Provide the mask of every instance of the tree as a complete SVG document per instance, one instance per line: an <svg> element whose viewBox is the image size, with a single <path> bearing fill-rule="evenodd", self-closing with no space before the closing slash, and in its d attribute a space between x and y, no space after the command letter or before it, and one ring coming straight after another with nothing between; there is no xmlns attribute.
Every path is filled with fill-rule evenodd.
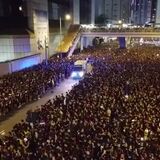
<svg viewBox="0 0 160 160"><path fill-rule="evenodd" d="M95 20L95 23L100 25L104 25L106 22L106 18L104 14L100 14L102 15L97 16Z"/></svg>

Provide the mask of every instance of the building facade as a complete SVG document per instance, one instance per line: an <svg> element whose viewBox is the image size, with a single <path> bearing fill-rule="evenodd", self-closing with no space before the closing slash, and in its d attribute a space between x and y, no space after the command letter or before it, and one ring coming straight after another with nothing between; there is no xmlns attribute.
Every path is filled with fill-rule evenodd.
<svg viewBox="0 0 160 160"><path fill-rule="evenodd" d="M133 24L142 25L146 24L150 22L155 22L156 8L156 0L132 0L131 3L131 21Z"/></svg>
<svg viewBox="0 0 160 160"><path fill-rule="evenodd" d="M122 23L128 23L130 18L130 0L105 0L104 7L105 5L105 14L106 18L110 21L118 21L120 20L124 22Z"/></svg>
<svg viewBox="0 0 160 160"><path fill-rule="evenodd" d="M159 27L160 27L160 0L157 0L156 8L156 12L155 25Z"/></svg>
<svg viewBox="0 0 160 160"><path fill-rule="evenodd" d="M95 5L92 3L96 3L91 1L94 1L92 0L80 0L80 24L89 24L93 22L91 22L92 12L92 5ZM95 11L94 8L93 11Z"/></svg>
<svg viewBox="0 0 160 160"><path fill-rule="evenodd" d="M0 17L4 16L3 15L3 5L1 0L0 2Z"/></svg>
<svg viewBox="0 0 160 160"><path fill-rule="evenodd" d="M46 44L47 44L49 40L49 36L48 11L48 1L44 0L10 0L5 0L7 1L0 0L0 8L2 8L0 15L0 59L5 61L6 60L15 59L21 57L26 56L37 53L42 53L42 58L44 59L45 58L46 48Z"/></svg>
<svg viewBox="0 0 160 160"><path fill-rule="evenodd" d="M152 1L151 15L151 22L154 22L155 24L156 20L156 16L157 4L157 0L156 0Z"/></svg>
<svg viewBox="0 0 160 160"><path fill-rule="evenodd" d="M106 20L113 21L118 21L120 20L124 22L124 23L128 23L130 18L130 0L91 0L73 0L73 9L74 23L77 24L93 24L95 23L95 19L100 16L105 16Z"/></svg>
<svg viewBox="0 0 160 160"><path fill-rule="evenodd" d="M97 17L101 15L104 15L105 13L105 7L104 3L105 5L105 0L97 0L99 1L95 1L95 17Z"/></svg>
<svg viewBox="0 0 160 160"><path fill-rule="evenodd" d="M73 23L76 24L89 24L93 23L94 25L95 17L95 0L73 0Z"/></svg>

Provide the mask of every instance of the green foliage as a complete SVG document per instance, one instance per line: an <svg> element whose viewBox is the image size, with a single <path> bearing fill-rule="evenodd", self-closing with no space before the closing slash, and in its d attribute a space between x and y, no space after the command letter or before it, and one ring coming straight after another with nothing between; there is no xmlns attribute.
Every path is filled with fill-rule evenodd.
<svg viewBox="0 0 160 160"><path fill-rule="evenodd" d="M95 20L96 25L97 24L104 25L105 24L107 19L106 18L104 14L100 14L102 15L97 16Z"/></svg>

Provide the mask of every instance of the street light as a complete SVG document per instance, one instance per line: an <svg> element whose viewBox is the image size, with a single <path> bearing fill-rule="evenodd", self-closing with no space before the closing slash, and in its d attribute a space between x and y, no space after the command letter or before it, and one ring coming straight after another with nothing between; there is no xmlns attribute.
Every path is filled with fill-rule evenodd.
<svg viewBox="0 0 160 160"><path fill-rule="evenodd" d="M122 24L122 20L119 20L118 23L121 24Z"/></svg>
<svg viewBox="0 0 160 160"><path fill-rule="evenodd" d="M122 22L123 24L122 20L119 20L118 23L119 25L119 29L122 28Z"/></svg>
<svg viewBox="0 0 160 160"><path fill-rule="evenodd" d="M65 16L65 20L71 20L71 15L70 14L66 14Z"/></svg>
<svg viewBox="0 0 160 160"><path fill-rule="evenodd" d="M23 10L21 5L20 7L19 5L19 11L22 11Z"/></svg>
<svg viewBox="0 0 160 160"><path fill-rule="evenodd" d="M48 52L48 46L47 37L45 36L44 44L45 42L44 46L45 44L45 62L47 66L48 63L48 55L49 57Z"/></svg>

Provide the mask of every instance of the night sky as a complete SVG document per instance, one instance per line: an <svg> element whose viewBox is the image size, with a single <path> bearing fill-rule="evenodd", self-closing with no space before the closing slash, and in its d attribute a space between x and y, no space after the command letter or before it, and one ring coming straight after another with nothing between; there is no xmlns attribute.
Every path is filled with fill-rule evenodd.
<svg viewBox="0 0 160 160"><path fill-rule="evenodd" d="M0 20L0 28L2 31L5 30L16 28L26 28L28 26L27 22L27 18L24 16L26 16L25 11L25 0L23 3L23 0L0 0L1 5L2 7L0 8L2 8ZM20 12L19 7L22 6L23 11L21 11Z"/></svg>
<svg viewBox="0 0 160 160"><path fill-rule="evenodd" d="M1 0L2 2L3 9L4 13L4 16L23 16L23 12L19 10L19 6L25 5L23 4L23 0L7 0L3 1Z"/></svg>

